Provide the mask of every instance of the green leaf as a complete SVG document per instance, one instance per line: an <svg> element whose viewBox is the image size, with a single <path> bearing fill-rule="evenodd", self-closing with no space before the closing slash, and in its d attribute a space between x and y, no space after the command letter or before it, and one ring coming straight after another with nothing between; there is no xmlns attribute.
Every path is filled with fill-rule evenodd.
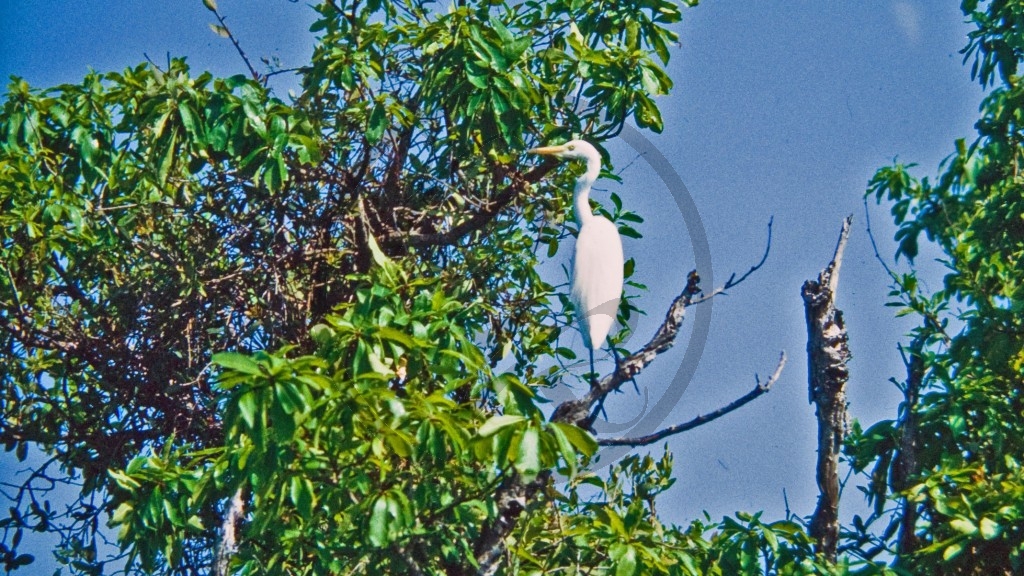
<svg viewBox="0 0 1024 576"><path fill-rule="evenodd" d="M313 514L313 508L315 504L315 496L312 482L307 478L296 475L291 477L290 482L289 497L292 502L301 516L306 519L311 519Z"/></svg>
<svg viewBox="0 0 1024 576"><path fill-rule="evenodd" d="M516 470L523 476L526 481L532 481L539 474L541 467L541 456L540 437L538 429L530 427L524 431L520 440L518 453L514 465Z"/></svg>
<svg viewBox="0 0 1024 576"><path fill-rule="evenodd" d="M616 543L611 547L609 556L614 561L615 567L615 576L631 576L637 573L637 555L635 547L620 543Z"/></svg>
<svg viewBox="0 0 1024 576"><path fill-rule="evenodd" d="M239 372L252 375L261 375L258 364L249 356L233 352L221 352L213 355L211 359L212 363L225 368Z"/></svg>
<svg viewBox="0 0 1024 576"><path fill-rule="evenodd" d="M975 534L978 530L977 526L972 522L965 518L955 518L950 521L950 527L962 534L969 535Z"/></svg>
<svg viewBox="0 0 1024 576"><path fill-rule="evenodd" d="M157 181L162 186L166 185L171 169L174 165L177 153L177 148L176 143L178 134L176 129L172 128L166 150L157 167Z"/></svg>
<svg viewBox="0 0 1024 576"><path fill-rule="evenodd" d="M275 384L274 388L276 397L281 406L282 410L287 414L291 414L295 412L304 413L309 409L308 403L306 398L299 386L295 382L289 381L280 381Z"/></svg>
<svg viewBox="0 0 1024 576"><path fill-rule="evenodd" d="M116 470L109 470L108 474L121 488L130 492L136 490L142 486L139 482L127 474Z"/></svg>
<svg viewBox="0 0 1024 576"><path fill-rule="evenodd" d="M228 30L223 26L216 24L211 23L207 25L214 33L223 38L229 38L230 34Z"/></svg>
<svg viewBox="0 0 1024 576"><path fill-rule="evenodd" d="M410 350L415 349L417 346L412 337L400 331L390 327L384 326L378 328L377 333L382 338L401 344L405 349Z"/></svg>
<svg viewBox="0 0 1024 576"><path fill-rule="evenodd" d="M203 3L206 8L212 12L216 12L218 8L217 5L216 0L203 0Z"/></svg>
<svg viewBox="0 0 1024 576"><path fill-rule="evenodd" d="M257 399L255 391L250 390L241 394L238 399L238 405L240 414L247 425L251 429L255 427L257 408Z"/></svg>
<svg viewBox="0 0 1024 576"><path fill-rule="evenodd" d="M999 536L1002 531L1002 527L991 519L987 518L981 518L979 525L979 530L982 537L986 540L991 540Z"/></svg>
<svg viewBox="0 0 1024 576"><path fill-rule="evenodd" d="M384 105L379 102L375 104L368 121L365 136L368 143L372 145L377 143L381 140L388 123L386 115L386 110Z"/></svg>
<svg viewBox="0 0 1024 576"><path fill-rule="evenodd" d="M384 495L375 500L369 522L368 541L375 547L381 548L387 545L388 541L388 528L389 504L387 495Z"/></svg>
<svg viewBox="0 0 1024 576"><path fill-rule="evenodd" d="M525 417L516 415L498 415L492 417L483 424L478 431L478 435L485 438L491 436L504 428L518 424L527 420Z"/></svg>
<svg viewBox="0 0 1024 576"><path fill-rule="evenodd" d="M642 234L633 228L629 226L625 225L619 225L618 227L620 235L635 239L639 239L642 238Z"/></svg>
<svg viewBox="0 0 1024 576"><path fill-rule="evenodd" d="M625 537L629 536L621 517L615 510L608 506L601 506L595 510L595 514L596 518L609 527L614 534Z"/></svg>
<svg viewBox="0 0 1024 576"><path fill-rule="evenodd" d="M370 251L373 262L377 265L383 274L386 280L393 282L397 279L398 273L397 267L393 261L385 255L379 246L373 234L367 234L366 237L367 244Z"/></svg>
<svg viewBox="0 0 1024 576"><path fill-rule="evenodd" d="M202 125L197 120L195 114L186 103L180 103L178 109L178 111L182 121L182 124L186 130L189 136L193 136L193 139L198 139L200 135L199 127Z"/></svg>
<svg viewBox="0 0 1024 576"><path fill-rule="evenodd" d="M11 560L7 560L7 569L14 570L20 567L29 565L34 562L35 558L34 555L25 553L27 554L21 554L15 557Z"/></svg>
<svg viewBox="0 0 1024 576"><path fill-rule="evenodd" d="M590 433L572 424L556 422L552 422L551 426L557 428L579 451L587 456L593 456L599 447L597 442Z"/></svg>
<svg viewBox="0 0 1024 576"><path fill-rule="evenodd" d="M559 427L555 426L549 426L549 430L555 438L558 447L563 459L570 471L570 476L573 477L576 475L578 455L576 451L571 443Z"/></svg>
<svg viewBox="0 0 1024 576"><path fill-rule="evenodd" d="M559 347L555 349L555 354L561 357L565 358L569 360L574 360L578 357L575 352L569 348L563 347Z"/></svg>

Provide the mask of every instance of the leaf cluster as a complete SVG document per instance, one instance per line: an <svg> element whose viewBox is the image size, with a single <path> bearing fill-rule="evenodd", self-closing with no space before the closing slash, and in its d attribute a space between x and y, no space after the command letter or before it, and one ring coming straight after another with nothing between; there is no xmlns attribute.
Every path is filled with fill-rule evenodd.
<svg viewBox="0 0 1024 576"><path fill-rule="evenodd" d="M1019 169L1022 157L1021 106L1024 88L1016 72L1024 51L1021 33L1024 4L1014 0L964 1L961 8L976 26L963 53L972 62L972 75L984 86L996 85L985 97L974 143L959 140L935 181L910 175L911 165L896 164L877 171L867 193L890 203L897 229L898 255L914 261L922 234L941 251L945 272L940 288L928 294L914 272L894 274L893 305L922 319L906 349L907 379L894 381L905 395L898 420L882 421L862 431L858 425L847 447L855 470L871 469L871 483L865 490L875 508L873 518L887 521L880 546L900 554L897 564L933 574L1019 573L1024 542L1020 526L1020 468L1017 455L1024 453L1024 405L1020 394L1024 380L1024 271L1024 184ZM901 504L894 511L885 507L893 499Z"/></svg>

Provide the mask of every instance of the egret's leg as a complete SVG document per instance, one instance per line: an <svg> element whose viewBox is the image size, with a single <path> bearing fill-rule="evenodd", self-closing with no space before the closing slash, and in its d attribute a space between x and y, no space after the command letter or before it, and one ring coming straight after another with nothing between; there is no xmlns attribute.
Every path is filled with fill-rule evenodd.
<svg viewBox="0 0 1024 576"><path fill-rule="evenodd" d="M603 407L604 398L602 397L591 413L589 417L589 421L591 422L595 421L599 413L607 422L608 420L607 415Z"/></svg>
<svg viewBox="0 0 1024 576"><path fill-rule="evenodd" d="M608 346L612 353L614 359L616 371L618 371L620 367L620 358L616 349L609 339ZM635 389L638 395L640 394L638 385L634 377L630 376L630 380L634 386Z"/></svg>
<svg viewBox="0 0 1024 576"><path fill-rule="evenodd" d="M597 377L594 365L594 353L593 348L588 348L589 353L591 388L597 388ZM602 396L590 417L591 420L596 419L597 414L600 413L606 421L608 420L607 415L603 407L603 402L604 398Z"/></svg>
<svg viewBox="0 0 1024 576"><path fill-rule="evenodd" d="M596 375L594 364L594 353L592 348L588 348L589 356L589 374L591 387L593 388L597 386Z"/></svg>

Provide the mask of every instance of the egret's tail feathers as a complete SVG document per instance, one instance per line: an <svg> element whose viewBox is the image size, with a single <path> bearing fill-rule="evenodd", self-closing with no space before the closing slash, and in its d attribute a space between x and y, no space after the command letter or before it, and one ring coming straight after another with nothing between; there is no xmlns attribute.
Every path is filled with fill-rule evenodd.
<svg viewBox="0 0 1024 576"><path fill-rule="evenodd" d="M619 299L617 298L586 309L580 308L579 317L580 327L585 347L592 349L600 347L605 341L615 323L619 305Z"/></svg>

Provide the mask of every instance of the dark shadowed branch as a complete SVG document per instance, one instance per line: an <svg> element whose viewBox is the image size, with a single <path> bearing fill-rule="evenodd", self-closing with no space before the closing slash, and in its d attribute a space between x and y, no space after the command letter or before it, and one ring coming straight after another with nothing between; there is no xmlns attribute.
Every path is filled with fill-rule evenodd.
<svg viewBox="0 0 1024 576"><path fill-rule="evenodd" d="M915 337L906 352L901 345L900 350L907 372L907 377L903 390L904 398L898 428L900 433L892 468L891 481L893 491L901 494L901 512L897 549L900 557L908 557L916 552L920 545L917 534L917 521L920 515L920 504L913 501L905 495L913 483L913 479L920 471L920 464L918 456L919 430L917 410L924 381L925 368L924 351L929 332L924 330Z"/></svg>
<svg viewBox="0 0 1024 576"><path fill-rule="evenodd" d="M780 376L785 365L787 358L783 351L775 369L771 376L763 383L758 379L753 389L745 395L722 407L712 412L698 416L687 422L666 428L651 434L639 437L631 438L599 439L598 444L604 446L630 446L634 447L648 445L673 435L681 433L703 425L740 408L769 391Z"/></svg>
<svg viewBox="0 0 1024 576"><path fill-rule="evenodd" d="M549 161L541 164L525 174L514 172L510 175L512 179L511 184L491 199L484 202L483 206L468 218L460 222L445 232L428 233L393 231L385 237L385 241L388 245L405 244L417 246L453 245L466 235L481 229L494 219L502 210L522 194L529 190L529 185L537 182L557 166L557 162Z"/></svg>

